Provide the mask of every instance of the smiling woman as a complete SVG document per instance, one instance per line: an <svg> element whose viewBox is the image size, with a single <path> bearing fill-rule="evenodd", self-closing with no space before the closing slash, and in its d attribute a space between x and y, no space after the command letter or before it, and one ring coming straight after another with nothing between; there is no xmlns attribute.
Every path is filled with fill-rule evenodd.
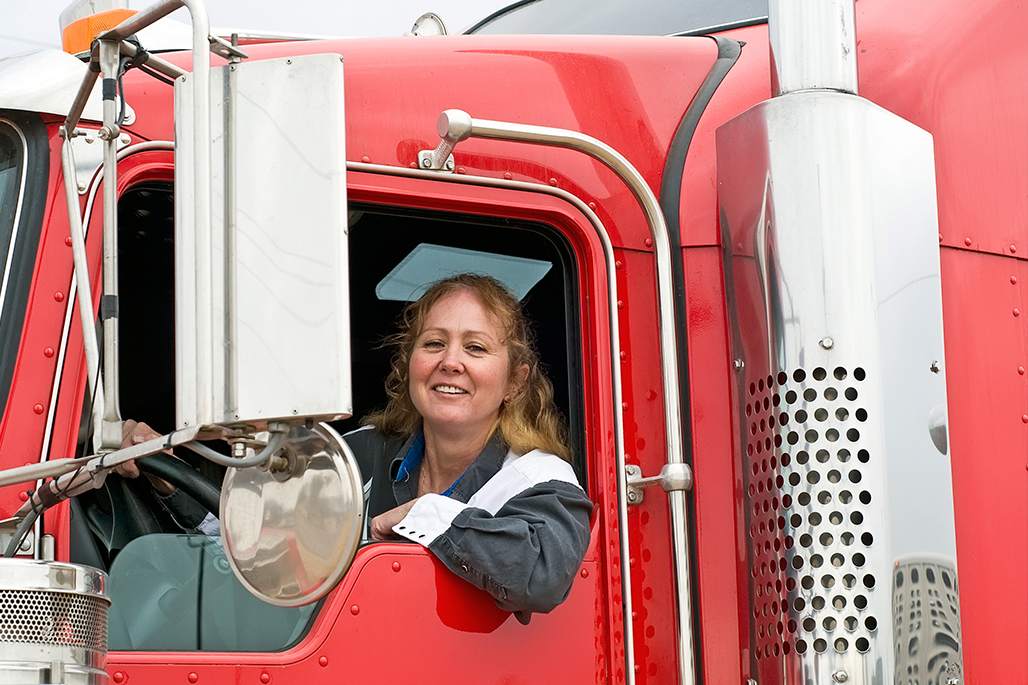
<svg viewBox="0 0 1028 685"><path fill-rule="evenodd" d="M373 539L403 537L427 547L452 571L490 594L502 608L512 611L525 623L531 611L549 611L565 598L588 545L590 504L571 467L549 380L541 371L530 330L518 302L496 279L466 273L436 283L404 312L401 331L389 340L396 349L387 383L388 407L368 417L367 426L346 436L370 481L369 512Z"/></svg>

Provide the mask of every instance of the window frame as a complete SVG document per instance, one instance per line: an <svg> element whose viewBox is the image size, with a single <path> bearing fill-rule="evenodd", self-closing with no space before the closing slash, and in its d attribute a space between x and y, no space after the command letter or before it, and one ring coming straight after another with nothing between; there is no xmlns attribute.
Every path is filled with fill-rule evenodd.
<svg viewBox="0 0 1028 685"><path fill-rule="evenodd" d="M46 190L49 177L50 153L45 127L37 117L24 113L0 111L0 127L8 127L14 131L13 137L20 145L21 160L18 184L17 203L10 229L10 238L6 255L0 255L2 270L0 277L0 371L0 415L4 415L11 390L27 312L28 296L31 289L39 245L47 194ZM7 226L0 226L0 230L6 230Z"/></svg>

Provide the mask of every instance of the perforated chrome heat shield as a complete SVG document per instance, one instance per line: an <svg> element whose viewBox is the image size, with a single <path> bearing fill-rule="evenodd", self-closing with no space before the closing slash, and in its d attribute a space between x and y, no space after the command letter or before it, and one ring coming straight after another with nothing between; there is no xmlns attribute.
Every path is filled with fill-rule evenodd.
<svg viewBox="0 0 1028 685"><path fill-rule="evenodd" d="M73 564L16 559L0 559L0 685L105 685L109 682L104 667L107 649L109 599L106 574L93 568Z"/></svg>
<svg viewBox="0 0 1028 685"><path fill-rule="evenodd" d="M750 568L750 676L759 683L942 684L959 681L961 666L951 477L946 428L946 400L933 150L930 134L857 96L808 90L768 100L719 128L717 141L719 194L736 372L734 398L745 490L745 522Z"/></svg>

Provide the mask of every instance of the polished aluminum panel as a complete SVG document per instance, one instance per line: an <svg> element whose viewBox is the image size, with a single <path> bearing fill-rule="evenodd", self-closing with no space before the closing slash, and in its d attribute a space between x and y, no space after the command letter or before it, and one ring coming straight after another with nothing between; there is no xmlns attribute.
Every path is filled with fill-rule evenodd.
<svg viewBox="0 0 1028 685"><path fill-rule="evenodd" d="M176 345L178 425L261 423L271 420L304 417L331 419L350 415L351 401L346 197L342 62L338 54L309 56L229 65L212 71L211 161L212 165L211 234L209 243L195 230L191 200L178 192L176 208ZM176 81L176 187L192 188L191 75ZM209 281L200 277L209 264Z"/></svg>
<svg viewBox="0 0 1028 685"><path fill-rule="evenodd" d="M64 563L9 559L0 559L0 685L28 685L58 683L69 685L105 685L108 681L104 668L107 650L108 609L110 605L106 574L93 568Z"/></svg>
<svg viewBox="0 0 1028 685"><path fill-rule="evenodd" d="M300 606L318 600L332 589L348 569L360 541L364 518L363 483L356 460L343 439L327 425L319 424L312 430L298 425L292 429L280 455L278 465L228 470L222 488L220 511L221 530L230 564L241 583L258 598L278 606Z"/></svg>
<svg viewBox="0 0 1028 685"><path fill-rule="evenodd" d="M746 492L746 537L750 546L751 672L759 683L811 683L892 684L904 665L897 622L904 607L894 601L893 573L911 558L930 558L949 569L953 607L957 606L952 487L945 435L946 398L933 148L930 134L857 96L810 90L766 101L719 128L717 139L719 195L735 359L735 408ZM951 621L950 638L955 641L943 659L949 672L960 671L959 630Z"/></svg>

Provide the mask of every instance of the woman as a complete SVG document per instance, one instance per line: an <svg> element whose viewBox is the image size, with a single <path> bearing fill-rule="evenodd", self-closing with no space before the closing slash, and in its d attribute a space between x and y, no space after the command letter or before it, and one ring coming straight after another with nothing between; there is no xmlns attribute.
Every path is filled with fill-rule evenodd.
<svg viewBox="0 0 1028 685"><path fill-rule="evenodd" d="M589 517L592 507L570 465L550 382L542 372L527 321L517 300L494 278L464 273L439 282L404 310L401 331L390 339L396 350L385 386L389 400L385 409L366 418L366 426L345 436L364 474L371 537L376 540L405 538L425 546L454 573L490 594L501 608L514 612L526 624L531 612L548 612L566 597L589 543ZM157 436L148 425L126 421L124 446ZM138 478L139 469L132 461L115 468L123 477ZM173 496L174 487L154 478L162 496Z"/></svg>
<svg viewBox="0 0 1028 685"><path fill-rule="evenodd" d="M501 608L516 612L523 623L532 611L548 612L566 597L588 545L591 505L570 466L550 383L541 370L527 322L517 300L494 278L464 273L436 283L404 312L401 331L390 339L396 348L387 382L388 406L365 420L369 425L345 436L370 480L369 513L372 539L402 537L424 545L456 574L493 596Z"/></svg>

